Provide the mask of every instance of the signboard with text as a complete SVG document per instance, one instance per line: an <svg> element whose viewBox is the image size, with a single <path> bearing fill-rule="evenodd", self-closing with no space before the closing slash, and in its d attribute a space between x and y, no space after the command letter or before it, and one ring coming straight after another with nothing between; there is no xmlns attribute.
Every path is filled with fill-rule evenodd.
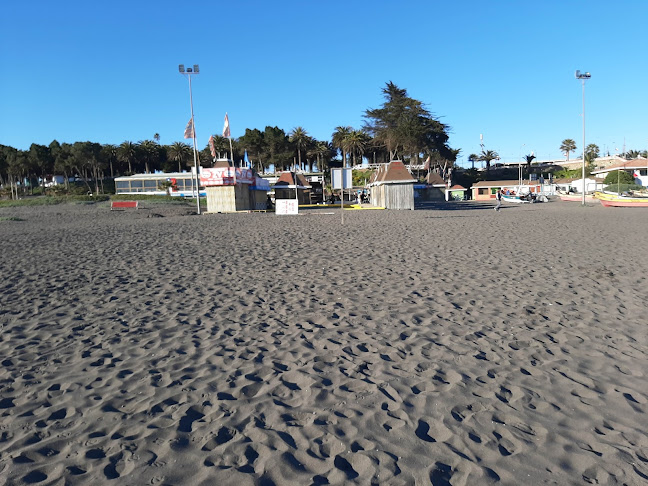
<svg viewBox="0 0 648 486"><path fill-rule="evenodd" d="M298 201L295 199L278 199L275 201L276 205L276 211L275 209L276 214L288 215L293 214L298 214Z"/></svg>
<svg viewBox="0 0 648 486"><path fill-rule="evenodd" d="M333 189L345 189L353 187L352 180L352 168L335 168L331 169L332 181L332 185Z"/></svg>

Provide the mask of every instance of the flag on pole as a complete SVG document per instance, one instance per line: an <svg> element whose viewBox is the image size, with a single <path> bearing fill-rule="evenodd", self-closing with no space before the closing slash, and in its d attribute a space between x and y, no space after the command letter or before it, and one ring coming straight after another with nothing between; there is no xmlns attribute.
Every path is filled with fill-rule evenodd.
<svg viewBox="0 0 648 486"><path fill-rule="evenodd" d="M245 150L244 153L244 161L247 167L249 168L251 167L250 162L248 158L247 150Z"/></svg>
<svg viewBox="0 0 648 486"><path fill-rule="evenodd" d="M184 134L184 138L186 139L195 138L195 133L193 123L193 118L191 118L188 123L185 129Z"/></svg>
<svg viewBox="0 0 648 486"><path fill-rule="evenodd" d="M225 118L223 132L223 137L228 138L230 138L230 131L228 115L226 112Z"/></svg>
<svg viewBox="0 0 648 486"><path fill-rule="evenodd" d="M430 168L430 157L429 154L425 162L424 169L425 170L429 170Z"/></svg>
<svg viewBox="0 0 648 486"><path fill-rule="evenodd" d="M209 139L209 145L211 154L214 159L216 156L216 154L214 144L214 138L212 134Z"/></svg>

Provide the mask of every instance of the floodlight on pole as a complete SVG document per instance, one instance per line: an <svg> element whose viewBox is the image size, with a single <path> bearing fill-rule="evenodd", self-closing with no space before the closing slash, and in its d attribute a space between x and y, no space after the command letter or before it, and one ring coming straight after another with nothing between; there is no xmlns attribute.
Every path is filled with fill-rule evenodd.
<svg viewBox="0 0 648 486"><path fill-rule="evenodd" d="M585 139L585 81L591 78L591 74L588 72L582 73L579 69L575 73L575 78L581 80L582 84L582 110L583 136L582 159L582 205L585 206L585 195L586 191L585 182L585 156L586 152Z"/></svg>
<svg viewBox="0 0 648 486"><path fill-rule="evenodd" d="M185 68L183 64L179 64L179 71L180 73L187 76L189 81L190 101L192 131L194 162L195 182L192 177L192 183L195 183L196 193L197 214L201 215L199 188L199 172L197 151L196 142L196 136L194 118L193 105L192 92L191 75L199 74L199 66L194 64L193 68Z"/></svg>

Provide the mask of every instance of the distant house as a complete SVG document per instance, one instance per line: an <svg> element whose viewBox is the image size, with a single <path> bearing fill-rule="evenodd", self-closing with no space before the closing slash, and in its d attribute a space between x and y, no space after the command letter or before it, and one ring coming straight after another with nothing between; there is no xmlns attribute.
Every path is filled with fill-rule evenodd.
<svg viewBox="0 0 648 486"><path fill-rule="evenodd" d="M568 192L575 192L582 193L583 181L582 177L575 177L571 178L554 179L553 182L557 191ZM586 177L585 182L586 192L590 193L599 190L603 190L603 179L592 177Z"/></svg>
<svg viewBox="0 0 648 486"><path fill-rule="evenodd" d="M641 159L637 159L619 162L613 165L608 166L602 169L592 171L592 174L604 179L611 172L621 170L632 174L636 184L646 187L648 186L648 159L639 158Z"/></svg>
<svg viewBox="0 0 648 486"><path fill-rule="evenodd" d="M274 186L275 200L280 199L298 199L300 205L306 205L311 204L311 191L312 187L309 183L304 175L299 173L286 171L282 173Z"/></svg>
<svg viewBox="0 0 648 486"><path fill-rule="evenodd" d="M371 204L374 206L384 207L388 209L414 209L414 186L416 182L405 166L402 161L392 161L386 164L381 164L378 168L372 175L369 185L371 189Z"/></svg>
<svg viewBox="0 0 648 486"><path fill-rule="evenodd" d="M228 160L218 160L213 168L203 168L200 173L200 184L205 187L207 202L207 212L214 213L222 213L255 210L264 210L267 206L267 194L270 189L269 183L259 177L253 169L247 168L235 168L230 166Z"/></svg>
<svg viewBox="0 0 648 486"><path fill-rule="evenodd" d="M416 183L414 186L414 197L416 202L431 201L443 201L445 198L445 190L447 185L441 176L434 172L430 172L426 177L425 183L423 184Z"/></svg>
<svg viewBox="0 0 648 486"><path fill-rule="evenodd" d="M446 200L464 200L466 196L467 189L460 185L456 184L446 190Z"/></svg>
<svg viewBox="0 0 648 486"><path fill-rule="evenodd" d="M513 191L523 193L539 193L541 190L541 185L539 181L524 181L512 180L501 180L497 181L479 181L470 188L472 192L472 200L482 201L495 199L498 189Z"/></svg>

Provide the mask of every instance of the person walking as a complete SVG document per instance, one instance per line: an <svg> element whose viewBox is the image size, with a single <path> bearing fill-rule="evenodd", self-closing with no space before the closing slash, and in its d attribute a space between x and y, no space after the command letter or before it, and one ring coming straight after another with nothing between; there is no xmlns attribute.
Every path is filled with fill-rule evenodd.
<svg viewBox="0 0 648 486"><path fill-rule="evenodd" d="M499 211L501 207L502 195L502 191L500 190L502 189L498 190L496 195L497 203L496 207L495 208L494 207L495 211Z"/></svg>

